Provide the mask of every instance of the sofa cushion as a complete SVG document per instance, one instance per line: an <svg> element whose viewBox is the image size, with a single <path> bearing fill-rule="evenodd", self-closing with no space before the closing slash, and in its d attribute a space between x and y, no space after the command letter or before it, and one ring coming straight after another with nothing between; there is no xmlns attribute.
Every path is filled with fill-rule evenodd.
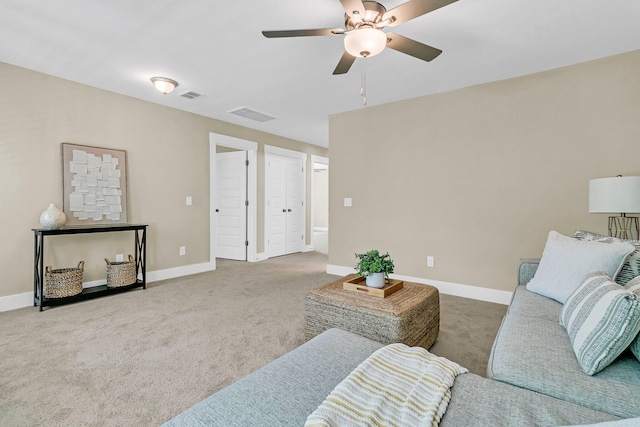
<svg viewBox="0 0 640 427"><path fill-rule="evenodd" d="M640 362L629 352L625 352L604 370L592 376L585 375L578 364L566 330L556 321L551 321L532 316L511 313L505 317L494 343L488 366L488 376L493 379L574 403L624 418L640 417L640 408L637 398L640 394Z"/></svg>
<svg viewBox="0 0 640 427"><path fill-rule="evenodd" d="M516 287L510 304L507 313L510 314L521 314L533 317L541 318L550 321L556 322L559 318L563 305L559 302L527 290L525 285L521 285Z"/></svg>
<svg viewBox="0 0 640 427"><path fill-rule="evenodd" d="M619 273L615 278L616 282L623 286L632 279L640 275L640 240L621 239L581 230L577 230L574 234L574 238L581 240L601 242L605 243L624 242L632 244L635 249L632 253L628 255L623 264Z"/></svg>
<svg viewBox="0 0 640 427"><path fill-rule="evenodd" d="M447 410L439 425L441 427L481 427L550 426L594 423L618 419L618 417L561 400L556 399L472 374L468 373L457 377L451 391L451 400Z"/></svg>
<svg viewBox="0 0 640 427"><path fill-rule="evenodd" d="M531 291L563 303L582 282L586 275L595 271L602 271L614 278L619 272L626 257L635 250L634 246L626 242L620 242L604 243L577 239L561 235L555 231L550 231L541 260L534 276L527 285L527 289Z"/></svg>
<svg viewBox="0 0 640 427"><path fill-rule="evenodd" d="M589 375L593 375L606 367L627 348L637 335L640 328L640 303L635 294L616 283L603 272L589 274L584 281L567 300L561 312L560 319L560 324L566 328L575 353L582 370Z"/></svg>

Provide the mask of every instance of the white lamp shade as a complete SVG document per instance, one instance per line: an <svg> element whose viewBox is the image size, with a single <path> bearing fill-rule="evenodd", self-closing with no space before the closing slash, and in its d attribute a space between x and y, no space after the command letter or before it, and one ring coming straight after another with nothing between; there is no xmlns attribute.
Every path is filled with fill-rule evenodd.
<svg viewBox="0 0 640 427"><path fill-rule="evenodd" d="M640 176L629 176L627 177L615 177L589 180L589 213L640 213Z"/></svg>
<svg viewBox="0 0 640 427"><path fill-rule="evenodd" d="M361 57L365 56L369 57L374 56L383 51L386 45L387 38L384 32L378 29L372 28L360 28L347 34L344 39L345 50L354 57Z"/></svg>

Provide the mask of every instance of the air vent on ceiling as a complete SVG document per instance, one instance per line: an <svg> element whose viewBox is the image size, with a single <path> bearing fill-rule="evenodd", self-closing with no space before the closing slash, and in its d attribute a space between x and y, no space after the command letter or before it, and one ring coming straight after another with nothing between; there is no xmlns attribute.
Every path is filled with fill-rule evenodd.
<svg viewBox="0 0 640 427"><path fill-rule="evenodd" d="M199 97L202 95L192 91L188 91L181 94L178 96L183 97L189 99L194 99Z"/></svg>
<svg viewBox="0 0 640 427"><path fill-rule="evenodd" d="M264 122L276 119L276 117L271 116L246 107L241 107L227 112L238 115L255 121Z"/></svg>

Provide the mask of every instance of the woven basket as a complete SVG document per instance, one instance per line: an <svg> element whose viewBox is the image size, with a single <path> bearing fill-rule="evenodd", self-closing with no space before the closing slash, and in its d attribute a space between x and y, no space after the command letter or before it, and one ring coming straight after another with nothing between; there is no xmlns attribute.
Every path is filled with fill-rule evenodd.
<svg viewBox="0 0 640 427"><path fill-rule="evenodd" d="M82 282L84 266L84 261L80 261L77 268L65 268L52 270L51 266L47 266L45 273L46 284L44 290L44 294L46 298L61 298L73 296L82 293L83 289Z"/></svg>
<svg viewBox="0 0 640 427"><path fill-rule="evenodd" d="M129 255L129 262L111 262L105 258L107 266L107 287L118 287L127 286L135 283L137 279L136 276L136 266L132 255Z"/></svg>

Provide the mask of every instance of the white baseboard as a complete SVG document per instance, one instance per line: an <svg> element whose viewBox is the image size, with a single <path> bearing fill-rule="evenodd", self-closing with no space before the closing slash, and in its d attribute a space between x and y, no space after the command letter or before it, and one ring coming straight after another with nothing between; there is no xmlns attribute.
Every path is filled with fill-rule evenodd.
<svg viewBox="0 0 640 427"><path fill-rule="evenodd" d="M16 294L3 297L0 297L0 312L31 306L33 305L34 297L33 292L28 292L26 293Z"/></svg>
<svg viewBox="0 0 640 427"><path fill-rule="evenodd" d="M211 262L196 264L148 272L146 279L147 283L195 274L215 270L215 264ZM33 304L33 292L25 293L0 297L0 312L12 310L32 306ZM93 287L105 284L105 280L98 280L89 282L83 282L83 288Z"/></svg>
<svg viewBox="0 0 640 427"><path fill-rule="evenodd" d="M345 276L349 274L353 274L357 272L354 268L342 266L327 264L326 268L326 272L329 274L340 276Z"/></svg>
<svg viewBox="0 0 640 427"><path fill-rule="evenodd" d="M423 284L428 284L437 288L440 293L450 295L490 302L507 305L511 302L512 292L491 289L455 283L432 280L424 278L419 278L393 274L389 276L394 279ZM334 275L343 276L357 272L354 268L342 266L332 265L328 264L326 268L326 273Z"/></svg>
<svg viewBox="0 0 640 427"><path fill-rule="evenodd" d="M311 245L305 245L302 250L302 252L309 252L314 250L313 246Z"/></svg>
<svg viewBox="0 0 640 427"><path fill-rule="evenodd" d="M83 288L88 288L103 285L105 284L105 280L98 280L94 281L88 282L83 282L83 285L82 283Z"/></svg>
<svg viewBox="0 0 640 427"><path fill-rule="evenodd" d="M328 232L328 227L314 227L313 230L314 231L324 232Z"/></svg>
<svg viewBox="0 0 640 427"><path fill-rule="evenodd" d="M215 270L215 262L207 262L205 263L195 264L171 268L167 269L148 272L146 279L147 283L179 277Z"/></svg>
<svg viewBox="0 0 640 427"><path fill-rule="evenodd" d="M249 262L257 262L262 261L268 259L268 258L265 252L261 253L256 253L254 259L250 259Z"/></svg>

